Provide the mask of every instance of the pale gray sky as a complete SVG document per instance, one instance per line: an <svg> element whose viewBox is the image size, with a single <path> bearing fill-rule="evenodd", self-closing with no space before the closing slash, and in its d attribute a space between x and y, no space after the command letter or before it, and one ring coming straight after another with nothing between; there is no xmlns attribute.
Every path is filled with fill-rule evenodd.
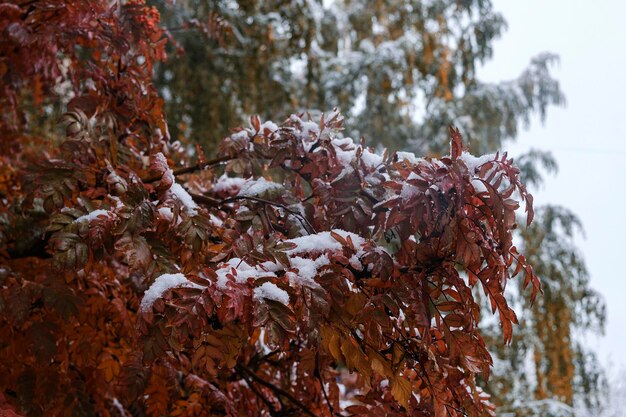
<svg viewBox="0 0 626 417"><path fill-rule="evenodd" d="M626 277L622 262L626 257L622 252L626 244L626 107L626 22L626 1L620 0L581 1L577 0L494 0L495 8L502 12L510 28L495 45L493 60L487 63L480 73L482 79L490 81L506 80L518 76L534 56L543 51L550 51L561 55L561 64L553 70L567 98L567 107L550 109L545 126L537 119L529 130L521 132L517 143L505 145L513 156L534 147L552 151L559 164L559 174L553 178L548 178L542 190L534 192L536 204L548 203L564 205L576 213L585 225L586 238L579 239L579 246L585 257L591 276L592 286L604 295L608 310L606 337L594 342L595 336L588 337L590 345L597 348L601 362L626 365Z"/></svg>

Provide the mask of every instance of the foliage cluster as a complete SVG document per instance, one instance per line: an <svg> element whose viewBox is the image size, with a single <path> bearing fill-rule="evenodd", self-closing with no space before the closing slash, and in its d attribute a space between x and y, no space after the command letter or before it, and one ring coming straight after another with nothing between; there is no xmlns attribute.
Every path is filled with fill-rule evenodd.
<svg viewBox="0 0 626 417"><path fill-rule="evenodd" d="M187 155L169 141L162 102L151 82L153 64L165 58L166 33L159 26L159 14L140 1L118 2L41 0L0 6L2 74L2 134L15 142L3 145L0 269L0 406L3 414L44 415L397 415L470 416L494 415L494 407L477 383L477 376L488 378L492 360L479 329L480 306L473 288L482 290L509 343L517 318L503 294L508 280L519 273L533 300L541 287L529 264L513 245L517 209L523 204L530 224L533 200L520 180L520 171L504 153L477 158L464 151L459 131L452 128L450 154L436 160L402 152L380 154L342 135L343 118L336 110L314 121L304 114L291 116L279 125L252 117L248 128L236 130L221 142L217 158L189 162ZM37 111L45 113L67 97L66 134L61 141L34 128Z"/></svg>

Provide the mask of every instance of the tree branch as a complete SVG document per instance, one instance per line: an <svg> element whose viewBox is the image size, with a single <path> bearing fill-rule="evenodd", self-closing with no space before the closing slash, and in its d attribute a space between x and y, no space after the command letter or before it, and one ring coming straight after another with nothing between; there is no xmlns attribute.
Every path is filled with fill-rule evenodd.
<svg viewBox="0 0 626 417"><path fill-rule="evenodd" d="M235 197L228 198L222 201L224 204L238 200L248 200L257 202L282 208L282 209L298 218L298 219L305 228L309 227L309 232L317 233L315 229L311 223L300 213L288 207L283 204L268 200L256 197L250 196L233 196ZM302 223L306 221L306 225Z"/></svg>
<svg viewBox="0 0 626 417"><path fill-rule="evenodd" d="M176 176L187 174L195 171L203 169L209 166L217 165L221 163L233 159L229 156L223 156L217 158L198 163L191 166L179 168L173 171L173 175ZM161 179L163 175L153 175L145 178L142 178L142 182L149 183L157 181Z"/></svg>
<svg viewBox="0 0 626 417"><path fill-rule="evenodd" d="M324 386L324 382L320 372L319 365L319 351L316 355L316 371L315 373L317 378L318 378L323 395L327 403L331 416L331 417L335 417L335 412L330 400L327 394L326 390Z"/></svg>
<svg viewBox="0 0 626 417"><path fill-rule="evenodd" d="M251 389L263 402L268 408L272 416L276 415L276 410L273 404L255 387L252 381L251 381L247 378L245 373L242 375L244 379L248 384Z"/></svg>
<svg viewBox="0 0 626 417"><path fill-rule="evenodd" d="M237 368L243 371L248 375L256 382L270 389L279 395L281 395L289 400L293 404L299 408L307 415L312 417L316 417L314 413L309 410L305 405L288 392L266 381L261 378L255 373L244 366L238 365Z"/></svg>
<svg viewBox="0 0 626 417"><path fill-rule="evenodd" d="M313 226L302 214L282 204L273 201L251 196L236 196L220 200L210 197L202 195L189 193L196 202L209 205L209 206L216 207L239 200L247 200L274 206L279 207L297 218L304 228L310 233L317 233L316 229Z"/></svg>

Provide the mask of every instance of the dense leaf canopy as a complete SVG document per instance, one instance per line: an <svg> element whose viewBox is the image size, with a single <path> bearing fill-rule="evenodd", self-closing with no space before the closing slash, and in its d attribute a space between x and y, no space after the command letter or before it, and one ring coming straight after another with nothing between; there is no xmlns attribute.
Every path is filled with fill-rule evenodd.
<svg viewBox="0 0 626 417"><path fill-rule="evenodd" d="M214 159L190 151L182 123L202 107L190 98L173 116L172 130L186 145L171 141L164 109L176 110L175 83L167 90L166 42L178 28L161 29L159 12L140 1L117 2L42 0L0 5L0 77L2 89L0 192L0 329L4 337L0 345L0 411L12 415L391 415L478 416L494 414L494 406L480 387L489 377L492 360L479 325L484 300L503 331L498 343L511 342L513 325L519 321L504 293L508 280L518 275L525 299L534 300L541 286L529 263L513 244L519 206L526 211L525 225L533 219L532 198L520 179L523 174L504 153L474 157L464 146L458 129L442 132L443 119L418 128L390 97L390 108L368 107L361 113L335 99L327 74L340 74L344 56L317 61L318 47L339 51L312 31L305 45L306 61L319 96L330 95L304 107L327 108L326 113L292 113L283 106L278 124L250 116L248 127L232 129L220 142ZM443 31L451 8L424 7L437 29L425 23L420 34L434 43L412 57L410 78L420 79L438 104L430 109L449 109L462 83L467 91L496 91L473 82L473 62L460 67L435 60L456 42L440 43L449 37L425 33ZM554 87L535 104L533 95L503 102L508 130L466 129L472 137L484 134L491 145L514 133L518 117L560 98L557 86L546 82L545 61L539 61L540 84L527 77L530 92L539 84ZM450 147L441 158L419 158L408 152L379 152L349 138L353 133L371 132L373 140L391 145L404 144L410 135L397 131L402 126L433 138L433 150L449 139ZM186 17L180 27L203 29L223 53L241 57L219 34L244 35L231 15L220 8L210 10L208 26ZM241 95L224 76L222 87L236 109L212 104L227 124L216 124L208 137L220 137L246 113L273 113L271 102L240 108ZM483 6L478 20L491 22L485 38L465 51L479 60L489 55L488 41L500 31L502 21ZM372 44L382 50L408 35L391 32ZM206 81L230 73L217 57ZM321 19L308 22L299 21L292 30L334 25ZM581 269L579 292L565 292L562 299L578 300L587 280ZM260 5L240 6L238 17L247 22ZM352 121L346 130L342 114L327 107L344 105ZM356 27L364 27L353 19L369 14L344 5ZM416 25L413 15L399 12L405 29ZM272 78L272 83L293 92L294 85ZM469 3L454 12L474 17ZM288 39L285 33L269 31L270 39ZM528 235L556 240L554 233ZM257 61L236 68L258 69ZM431 66L423 66L431 47ZM159 89L151 81L156 67ZM254 91L255 83L238 84ZM361 48L370 48L359 34ZM302 47L295 36L292 47Z"/></svg>

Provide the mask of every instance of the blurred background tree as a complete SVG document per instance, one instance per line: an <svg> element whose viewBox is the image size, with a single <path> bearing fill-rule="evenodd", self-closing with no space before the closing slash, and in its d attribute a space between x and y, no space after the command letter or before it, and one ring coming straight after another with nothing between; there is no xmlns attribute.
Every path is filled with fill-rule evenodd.
<svg viewBox="0 0 626 417"><path fill-rule="evenodd" d="M200 144L207 153L213 151L219 139L253 114L278 119L296 111L314 114L338 107L347 115L346 135L365 138L369 145L439 156L447 151L449 124L457 125L469 143L470 151L479 154L501 150L535 114L544 119L550 106L564 104L564 96L549 67L559 58L550 52L537 55L516 79L494 84L480 81L477 68L492 57L492 44L506 30L506 22L488 0L431 0L427 1L373 0L365 1L261 0L156 0L163 22L174 38L169 61L156 67L156 82L165 102L171 137L187 144ZM583 346L587 331L603 332L605 308L601 298L589 285L589 278L582 257L574 245L574 237L582 228L576 216L562 207L543 207L534 226L519 233L519 242L542 278L545 294L534 306L524 306L520 327L511 346L501 346L498 326L484 323L493 335L490 341L495 363L494 375L486 387L502 410L513 416L542 416L573 415L575 409L592 409L600 403L604 390L603 374L593 352ZM550 154L532 151L517 159L527 182L540 187L543 174L556 172L556 163ZM510 296L522 302L517 289Z"/></svg>

